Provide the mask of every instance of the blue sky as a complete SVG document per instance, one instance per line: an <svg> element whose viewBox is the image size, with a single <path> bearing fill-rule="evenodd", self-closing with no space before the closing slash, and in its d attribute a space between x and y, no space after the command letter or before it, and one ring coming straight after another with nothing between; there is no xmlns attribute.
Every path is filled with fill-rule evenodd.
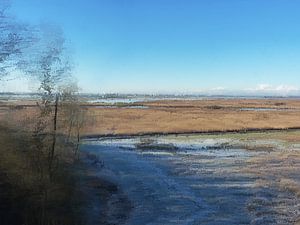
<svg viewBox="0 0 300 225"><path fill-rule="evenodd" d="M88 0L13 0L11 10L18 18L31 23L52 22L61 26L65 33L66 38L72 43L76 68L74 72L83 91L88 92L104 92L191 93L207 91L215 92L244 90L277 92L297 91L300 86L300 1L296 0Z"/></svg>

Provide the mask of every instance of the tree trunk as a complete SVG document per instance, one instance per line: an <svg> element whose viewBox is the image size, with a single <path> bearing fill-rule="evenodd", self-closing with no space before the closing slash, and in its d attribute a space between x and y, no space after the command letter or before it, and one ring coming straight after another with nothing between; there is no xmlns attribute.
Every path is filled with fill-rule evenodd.
<svg viewBox="0 0 300 225"><path fill-rule="evenodd" d="M80 131L78 128L77 133L77 142L75 155L77 156L77 159L79 159L79 152L80 138Z"/></svg>
<svg viewBox="0 0 300 225"><path fill-rule="evenodd" d="M50 154L49 165L49 172L51 178L51 176L53 163L54 159L56 143L56 139L57 125L57 119L58 109L58 105L59 97L57 93L56 95L55 104L55 108L53 122L53 137L51 150Z"/></svg>

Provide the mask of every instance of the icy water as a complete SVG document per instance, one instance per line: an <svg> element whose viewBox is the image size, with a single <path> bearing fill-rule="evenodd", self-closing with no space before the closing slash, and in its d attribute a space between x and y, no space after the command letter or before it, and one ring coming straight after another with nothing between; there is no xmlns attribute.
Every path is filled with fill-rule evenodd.
<svg viewBox="0 0 300 225"><path fill-rule="evenodd" d="M199 139L182 139L174 137L172 138L158 138L153 140L127 139L117 139L97 141L89 140L84 145L84 150L97 155L104 162L104 167L100 169L98 175L117 183L133 204L133 209L126 224L136 225L145 224L161 225L182 224L232 225L253 224L293 224L293 218L299 214L299 204L291 192L284 192L274 187L258 187L255 182L261 178L251 173L242 172L252 157L268 157L269 153L262 151L249 151L242 149L229 149L221 146L229 140Z"/></svg>

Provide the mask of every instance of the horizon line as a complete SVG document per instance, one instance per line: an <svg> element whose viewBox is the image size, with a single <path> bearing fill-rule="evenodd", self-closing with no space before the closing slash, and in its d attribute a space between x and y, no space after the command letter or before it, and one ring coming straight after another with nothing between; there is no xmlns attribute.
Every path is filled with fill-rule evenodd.
<svg viewBox="0 0 300 225"><path fill-rule="evenodd" d="M146 93L126 92L78 92L78 95L99 95L103 97L107 97L111 94L110 98L124 97L129 96L158 96L179 97L231 97L248 97L253 98L257 97L262 98L300 98L300 93L296 95L288 94L282 95L284 94L269 94L265 93L255 94L219 94L197 93ZM1 92L0 90L0 95L41 95L41 93L37 92L30 92L32 91L24 92L13 91L5 92L7 91Z"/></svg>

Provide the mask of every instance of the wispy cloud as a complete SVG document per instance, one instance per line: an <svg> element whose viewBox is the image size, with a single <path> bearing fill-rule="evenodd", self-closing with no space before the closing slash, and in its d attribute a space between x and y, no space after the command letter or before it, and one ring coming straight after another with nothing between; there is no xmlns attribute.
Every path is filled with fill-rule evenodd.
<svg viewBox="0 0 300 225"><path fill-rule="evenodd" d="M218 87L214 87L212 88L199 90L193 93L199 94L218 95L228 95L239 96L237 95L244 96L280 96L284 97L289 96L300 96L300 87L284 84L279 85L263 84L259 84L255 86L247 88L234 88Z"/></svg>
<svg viewBox="0 0 300 225"><path fill-rule="evenodd" d="M279 85L263 84L258 84L257 86L253 88L249 88L244 91L252 92L254 94L265 94L278 95L282 95L286 96L287 95L296 95L300 94L300 88L292 85L287 85L285 84Z"/></svg>
<svg viewBox="0 0 300 225"><path fill-rule="evenodd" d="M280 85L276 86L268 84L260 84L258 85L254 89L250 89L250 90L263 91L282 91L286 92L293 91L299 91L300 89L295 86L289 85Z"/></svg>
<svg viewBox="0 0 300 225"><path fill-rule="evenodd" d="M214 91L222 91L227 89L224 87L214 87L216 88L212 88L209 90Z"/></svg>

